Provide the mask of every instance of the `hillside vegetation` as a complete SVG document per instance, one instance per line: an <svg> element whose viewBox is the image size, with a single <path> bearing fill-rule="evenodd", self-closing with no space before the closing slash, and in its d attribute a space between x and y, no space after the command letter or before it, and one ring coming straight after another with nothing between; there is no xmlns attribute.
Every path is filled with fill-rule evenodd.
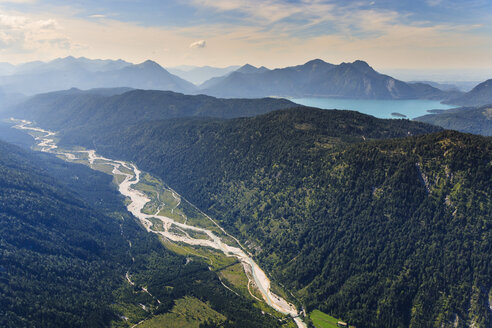
<svg viewBox="0 0 492 328"><path fill-rule="evenodd" d="M69 127L61 131L61 144L94 147L102 154L135 162L142 169L160 177L173 188L218 220L231 232L237 235L276 280L294 293L296 298L310 311L317 309L360 327L490 327L491 319L488 305L492 284L491 206L492 139L448 131L430 125L406 120L383 120L351 111L329 111L302 107L272 112L261 116L226 120L200 117L153 120L141 115L139 120L132 121L141 106L115 107L115 124L96 124L87 131L85 117L70 111L47 111L39 120L48 127L63 127L62 120L68 120ZM133 118L127 122L116 116Z"/></svg>
<svg viewBox="0 0 492 328"><path fill-rule="evenodd" d="M492 156L492 139L447 131L439 132L437 128L404 120L381 120L349 111L324 111L304 108L276 112L253 118L230 120L185 119L142 124L117 133L108 132L94 139L100 152L134 161L141 167L159 175L168 183L223 223L231 231L238 235L277 280L292 289L309 311L316 308L361 327L469 327L489 327L491 322L488 300L492 284L491 278ZM380 139L427 133L433 133L399 139Z"/></svg>
<svg viewBox="0 0 492 328"><path fill-rule="evenodd" d="M262 314L251 302L225 289L215 273L209 270L207 264L169 252L154 235L147 233L123 207L123 201L111 185L111 177L80 165L68 164L49 155L37 154L0 142L0 262L0 327L130 327L143 320L171 316L179 310L181 320L195 325L210 324L219 327L275 327L279 325L276 319ZM188 307L181 306L186 299L193 300ZM125 277L127 272L135 285L130 285ZM196 319L196 311L205 314ZM152 297L141 288L146 287Z"/></svg>
<svg viewBox="0 0 492 328"><path fill-rule="evenodd" d="M148 90L134 90L118 94L125 89L118 88L116 89L97 89L85 91L74 89L37 95L3 113L4 117L26 118L48 129L66 132L72 130L81 138L103 130L116 129L143 122L191 116L229 118L252 116L269 112L275 110L299 106L285 99L266 98L262 99L220 99L204 95L192 96L172 92Z"/></svg>
<svg viewBox="0 0 492 328"><path fill-rule="evenodd" d="M427 115L415 118L416 121L423 122L440 126L446 129L450 129L459 131L487 136L492 136L492 106L484 106L480 107L470 107L456 108L443 111L439 113Z"/></svg>

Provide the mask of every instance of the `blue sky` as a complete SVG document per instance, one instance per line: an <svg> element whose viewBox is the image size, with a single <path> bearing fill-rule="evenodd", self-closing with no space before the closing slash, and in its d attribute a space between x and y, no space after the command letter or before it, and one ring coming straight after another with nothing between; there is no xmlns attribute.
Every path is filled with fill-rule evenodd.
<svg viewBox="0 0 492 328"><path fill-rule="evenodd" d="M363 59L379 68L492 68L492 0L430 0L400 1L380 0L366 1L344 0L184 0L180 1L134 0L92 0L78 1L44 0L0 0L0 61L23 62L37 59L46 60L66 55L83 56L91 58L121 58L135 62L153 59L165 66L186 64L223 66L246 63L276 67L301 63L313 58L320 58L333 63Z"/></svg>

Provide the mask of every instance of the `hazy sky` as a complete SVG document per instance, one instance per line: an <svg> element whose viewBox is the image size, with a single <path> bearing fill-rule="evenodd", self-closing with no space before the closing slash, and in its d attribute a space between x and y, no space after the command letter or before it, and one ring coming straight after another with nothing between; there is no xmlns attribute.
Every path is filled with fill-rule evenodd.
<svg viewBox="0 0 492 328"><path fill-rule="evenodd" d="M86 0L82 1L50 0L0 0L0 62L18 63L35 60L46 60L69 55L93 58L120 58L133 62L152 59L167 67L184 64L224 66L247 63L276 67L302 63L310 59L319 58L332 63L364 59L377 68L492 68L492 0L385 0L363 1L339 0L186 0L178 1L156 0Z"/></svg>

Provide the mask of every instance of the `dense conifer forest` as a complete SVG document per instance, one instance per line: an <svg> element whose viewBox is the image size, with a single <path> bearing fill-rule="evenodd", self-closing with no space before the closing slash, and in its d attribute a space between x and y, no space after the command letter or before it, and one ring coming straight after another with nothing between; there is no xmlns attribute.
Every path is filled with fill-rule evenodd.
<svg viewBox="0 0 492 328"><path fill-rule="evenodd" d="M195 326L209 324L222 327L275 327L279 324L277 320L263 314L248 301L223 288L217 276L203 263L177 255L165 249L155 235L147 233L123 207L123 201L111 184L111 177L81 165L68 164L49 155L33 153L0 141L0 264L0 327L129 327L142 320L164 315L185 297L195 299L197 304L218 315L196 319L183 312L183 317ZM126 271L130 273L135 285L130 285L125 278ZM154 297L142 292L141 286L146 286Z"/></svg>
<svg viewBox="0 0 492 328"><path fill-rule="evenodd" d="M234 119L170 116L151 107L141 110L139 120L92 120L89 126L84 118L90 113L83 111L72 117L72 111L55 107L42 115L31 115L44 127L60 130L60 145L93 147L101 154L134 162L142 169L156 175L203 210L220 221L223 226L242 240L275 281L294 293L293 300L310 310L319 309L361 327L469 327L489 327L492 321L489 306L491 290L492 142L490 138L449 131L427 124L405 120L383 120L351 111L331 111L302 107L276 111L255 117ZM122 117L136 115L129 107L118 114ZM190 107L198 99L182 98ZM98 115L109 112L103 107ZM208 113L217 113L211 106ZM191 112L185 115L204 115Z"/></svg>
<svg viewBox="0 0 492 328"><path fill-rule="evenodd" d="M94 138L98 151L134 161L143 168L159 175L168 183L223 223L231 231L240 236L277 280L296 291L296 295L309 310L318 308L362 327L416 327L466 325L490 326L489 296L492 284L491 251L492 140L488 138L448 131L437 132L438 128L404 120L381 120L349 111L329 111L301 108L275 112L254 118L229 120L185 119L139 124L121 132L105 132Z"/></svg>

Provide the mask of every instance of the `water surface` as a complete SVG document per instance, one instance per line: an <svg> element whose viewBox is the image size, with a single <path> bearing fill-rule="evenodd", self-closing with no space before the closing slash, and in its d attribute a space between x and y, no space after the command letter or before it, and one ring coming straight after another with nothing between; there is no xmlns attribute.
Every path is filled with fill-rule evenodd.
<svg viewBox="0 0 492 328"><path fill-rule="evenodd" d="M438 101L432 100L372 100L350 99L328 98L295 98L290 100L296 103L307 106L316 107L324 109L343 109L354 110L380 118L405 118L400 116L392 115L392 113L396 113L404 115L409 119L424 115L429 114L428 110L437 109L447 109L457 107L442 104Z"/></svg>

